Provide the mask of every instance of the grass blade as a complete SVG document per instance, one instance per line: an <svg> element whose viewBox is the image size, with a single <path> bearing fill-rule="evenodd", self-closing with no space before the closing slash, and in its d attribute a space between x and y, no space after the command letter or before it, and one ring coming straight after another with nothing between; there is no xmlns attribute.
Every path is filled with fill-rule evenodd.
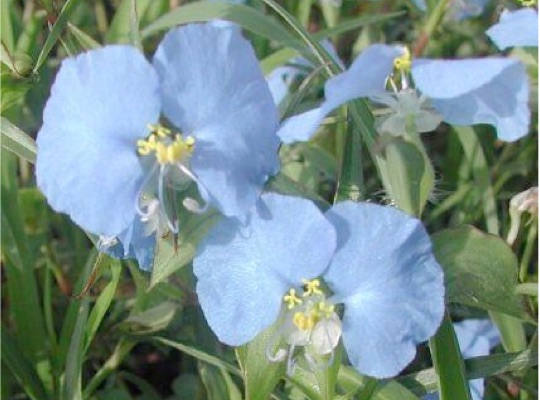
<svg viewBox="0 0 540 400"><path fill-rule="evenodd" d="M22 158L32 163L35 163L37 152L37 148L34 140L27 134L21 130L4 117L1 117L0 125L1 133L1 146Z"/></svg>
<svg viewBox="0 0 540 400"><path fill-rule="evenodd" d="M38 57L33 70L36 74L45 62L50 52L58 40L59 40L62 33L73 13L79 4L80 0L67 0L59 14L55 24L54 24Z"/></svg>

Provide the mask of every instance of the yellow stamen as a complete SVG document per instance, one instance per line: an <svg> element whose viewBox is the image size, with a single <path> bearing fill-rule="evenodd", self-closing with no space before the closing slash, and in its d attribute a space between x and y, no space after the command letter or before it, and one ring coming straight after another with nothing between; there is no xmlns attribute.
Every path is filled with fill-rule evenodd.
<svg viewBox="0 0 540 400"><path fill-rule="evenodd" d="M293 315L293 322L296 327L301 330L312 330L320 319L319 313L312 309L309 313L297 312Z"/></svg>
<svg viewBox="0 0 540 400"><path fill-rule="evenodd" d="M335 309L335 306L330 304L331 305L326 305L326 303L324 301L320 301L322 302L319 302L317 307L320 312L324 314L325 318L330 318Z"/></svg>
<svg viewBox="0 0 540 400"><path fill-rule="evenodd" d="M516 0L524 6L526 7L530 7L534 6L537 2L536 0Z"/></svg>
<svg viewBox="0 0 540 400"><path fill-rule="evenodd" d="M302 304L302 300L296 295L296 290L294 289L290 289L289 293L284 296L283 299L288 305L289 310L293 308L297 305Z"/></svg>
<svg viewBox="0 0 540 400"><path fill-rule="evenodd" d="M398 57L394 60L394 66L397 70L408 71L411 69L411 63L412 65L411 56L409 49L405 47L404 53L402 56Z"/></svg>
<svg viewBox="0 0 540 400"><path fill-rule="evenodd" d="M321 289L320 288L320 282L318 279L314 279L310 281L305 279L303 279L303 283L305 288L304 290L303 297L306 297L312 295L321 294L323 293Z"/></svg>
<svg viewBox="0 0 540 400"><path fill-rule="evenodd" d="M157 160L161 164L175 164L190 156L194 148L195 140L193 137L189 136L184 140L181 135L177 134L172 139L172 132L171 130L160 125L155 125L149 124L148 128L151 132L147 139L142 139L137 141L137 150L139 154L144 156L154 152Z"/></svg>

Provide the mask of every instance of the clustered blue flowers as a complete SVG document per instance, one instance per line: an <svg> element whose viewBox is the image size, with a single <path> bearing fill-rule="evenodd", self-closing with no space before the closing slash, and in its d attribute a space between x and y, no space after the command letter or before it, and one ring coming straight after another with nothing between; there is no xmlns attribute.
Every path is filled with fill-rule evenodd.
<svg viewBox="0 0 540 400"><path fill-rule="evenodd" d="M363 96L394 111L380 123L381 130L400 135L411 121L416 132L433 131L442 120L455 124L491 123L502 140L517 140L529 131L528 80L521 62L505 57L465 60L411 60L405 47L376 44L366 49L345 72L325 82L325 100L320 107L292 117L279 126L277 108L250 44L238 30L213 24L193 24L170 31L161 41L151 64L138 49L128 46L107 46L63 61L45 109L43 126L38 136L37 181L54 210L68 214L81 227L99 237L99 249L119 258L137 258L142 269L151 270L157 238L166 232L179 233L178 212L202 213L212 206L224 216L204 239L193 262L199 300L209 324L221 341L234 347L245 344L270 327L274 327L274 339L267 344L267 359L277 362L285 361L290 374L301 361L314 369L330 361L341 338L351 364L360 372L380 379L396 375L414 359L417 345L435 335L445 310L443 272L433 254L430 239L420 221L392 207L366 203L340 202L323 213L309 200L262 192L265 181L279 170L278 145L310 139L327 114L346 102ZM506 27L495 27L489 36L503 47ZM511 17L503 15L501 24L509 24ZM189 194L189 186L197 188L198 195ZM393 77L399 72L399 88Z"/></svg>

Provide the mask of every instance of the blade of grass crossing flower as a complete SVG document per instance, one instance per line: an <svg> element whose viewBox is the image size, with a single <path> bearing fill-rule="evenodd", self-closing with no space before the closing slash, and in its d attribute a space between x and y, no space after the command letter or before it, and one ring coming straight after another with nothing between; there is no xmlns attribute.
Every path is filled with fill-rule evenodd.
<svg viewBox="0 0 540 400"><path fill-rule="evenodd" d="M265 38L279 42L294 42L293 37L285 30L283 26L255 9L244 5L222 2L214 2L199 1L201 2L190 3L177 8L162 16L143 29L141 33L143 39L163 30L166 30L176 26L192 22L201 22L210 21L214 19L222 19L234 22L246 29Z"/></svg>
<svg viewBox="0 0 540 400"><path fill-rule="evenodd" d="M8 150L22 158L32 163L35 162L37 152L37 148L34 140L27 134L21 130L4 117L2 117L0 121L2 143L2 147Z"/></svg>
<svg viewBox="0 0 540 400"><path fill-rule="evenodd" d="M471 167L474 180L481 197L485 220L488 232L495 235L499 235L500 231L495 194L492 186L489 167L480 143L473 128L469 127L453 127L458 136L467 159ZM517 351L524 350L527 346L524 329L520 321L510 316L495 312L489 314L498 328L501 334L503 345L507 351Z"/></svg>
<svg viewBox="0 0 540 400"><path fill-rule="evenodd" d="M67 0L64 5L43 46L35 64L33 69L34 73L37 73L45 62L50 52L60 37L69 20L79 4L81 0Z"/></svg>
<svg viewBox="0 0 540 400"><path fill-rule="evenodd" d="M1 329L1 356L2 360L15 377L27 395L33 400L45 400L49 398L41 381L31 363L24 355L19 348L17 344L9 334L2 322Z"/></svg>
<svg viewBox="0 0 540 400"><path fill-rule="evenodd" d="M436 335L428 341L432 357L433 364L438 376L438 384L440 400L471 400L468 382L466 377L464 365L459 346L449 315L446 313L442 323Z"/></svg>
<svg viewBox="0 0 540 400"><path fill-rule="evenodd" d="M108 259L108 265L110 266L111 276L111 280L101 292L90 314L85 327L84 352L86 352L101 323L113 300L121 275L121 266L118 260Z"/></svg>

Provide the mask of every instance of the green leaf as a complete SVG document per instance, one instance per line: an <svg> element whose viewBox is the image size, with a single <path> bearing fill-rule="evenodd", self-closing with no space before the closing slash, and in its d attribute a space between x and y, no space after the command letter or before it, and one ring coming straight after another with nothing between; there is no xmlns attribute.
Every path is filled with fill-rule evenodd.
<svg viewBox="0 0 540 400"><path fill-rule="evenodd" d="M162 344L176 349L196 359L217 367L222 368L236 376L242 376L241 371L235 366L217 357L195 348L192 346L186 345L172 340L157 336L154 336L149 338L157 342Z"/></svg>
<svg viewBox="0 0 540 400"><path fill-rule="evenodd" d="M476 357L465 360L466 374L468 380L481 378L508 373L517 373L528 370L538 365L538 352L536 348L533 350L526 350L522 352L498 354ZM432 368L399 377L396 380L415 394L423 396L428 393L436 390L438 377L436 371Z"/></svg>
<svg viewBox="0 0 540 400"><path fill-rule="evenodd" d="M140 45L140 36L138 24L138 20L140 20L148 8L152 1L153 0L122 0L119 5L105 37L107 43L129 43L136 46Z"/></svg>
<svg viewBox="0 0 540 400"><path fill-rule="evenodd" d="M458 341L453 328L451 319L446 313L439 329L435 336L430 339L429 343L433 364L438 377L439 396L441 400L471 400L468 382L465 373L464 363L461 355Z"/></svg>
<svg viewBox="0 0 540 400"><path fill-rule="evenodd" d="M47 394L36 372L29 361L20 350L16 344L2 324L1 329L1 356L2 360L7 366L13 374L27 395L33 400L41 400L48 399Z"/></svg>
<svg viewBox="0 0 540 400"><path fill-rule="evenodd" d="M191 213L187 216L186 221L180 223L181 228L178 240L179 242L177 252L175 250L171 239L162 239L158 241L149 290L150 290L158 283L164 280L179 269L187 265L193 259L198 244L210 229L221 217L218 212L211 211L202 215Z"/></svg>
<svg viewBox="0 0 540 400"><path fill-rule="evenodd" d="M95 335L113 300L121 275L121 266L119 261L106 258L110 267L112 275L111 280L101 292L90 314L86 324L85 335L85 353L88 348Z"/></svg>
<svg viewBox="0 0 540 400"><path fill-rule="evenodd" d="M236 348L237 359L241 367L245 388L245 398L252 400L267 400L281 378L285 373L285 366L283 362L273 362L268 359L267 350L275 351L275 349L269 347L269 343L275 342L275 338L278 333L276 324L260 333L255 339L244 345Z"/></svg>
<svg viewBox="0 0 540 400"><path fill-rule="evenodd" d="M444 269L447 294L449 301L493 311L505 313L520 318L530 320L523 308L521 299L516 295L517 279L517 260L515 255L507 244L498 237L484 233L472 227L461 227L461 228L442 231L432 236L435 256Z"/></svg>
<svg viewBox="0 0 540 400"><path fill-rule="evenodd" d="M8 120L6 118L2 117L0 121L1 131L1 139L2 147L12 152L22 158L34 164L37 154L37 148L33 139L27 134L14 125Z"/></svg>
<svg viewBox="0 0 540 400"><path fill-rule="evenodd" d="M85 326L88 318L89 302L89 298L83 298L78 309L77 317L74 329L72 333L66 360L66 369L64 378L62 385L61 400L83 400L82 389L82 373L84 354Z"/></svg>
<svg viewBox="0 0 540 400"><path fill-rule="evenodd" d="M83 31L78 28L74 25L69 22L67 26L70 32L77 41L82 48L86 50L98 49L102 45L90 36Z"/></svg>
<svg viewBox="0 0 540 400"><path fill-rule="evenodd" d="M398 139L393 139L384 147L385 157L383 180L391 198L399 208L408 213L417 216L421 215L423 209L433 185L433 170L422 153L415 144ZM429 180L426 176L431 177L431 186Z"/></svg>
<svg viewBox="0 0 540 400"><path fill-rule="evenodd" d="M244 5L222 2L199 1L181 6L162 16L142 30L142 37L145 38L160 31L169 29L176 26L193 22L203 22L218 19L228 20L238 24L247 30L266 38L270 40L274 40L281 43L286 42L294 42L292 36L286 31L282 25L260 12L250 7Z"/></svg>
<svg viewBox="0 0 540 400"><path fill-rule="evenodd" d="M144 335L155 333L166 328L170 324L179 308L179 304L168 301L163 301L154 307L129 316L120 326L121 329L128 330L131 334Z"/></svg>
<svg viewBox="0 0 540 400"><path fill-rule="evenodd" d="M272 177L267 181L265 189L286 195L302 197L311 200L320 208L324 210L328 209L330 205L327 201L312 191L308 189L299 183L294 181L285 175L281 173Z"/></svg>
<svg viewBox="0 0 540 400"><path fill-rule="evenodd" d="M206 390L207 396L209 400L242 400L242 396L241 393L232 380L229 374L223 368L219 368L203 363L199 363L199 373Z"/></svg>
<svg viewBox="0 0 540 400"><path fill-rule="evenodd" d="M79 4L80 0L67 0L61 10L56 21L51 30L43 46L36 62L33 70L36 74L45 62L49 54L53 47L60 38L61 35L69 20Z"/></svg>
<svg viewBox="0 0 540 400"><path fill-rule="evenodd" d="M2 151L1 208L2 227L1 232L3 263L6 280L4 288L7 292L9 300L9 314L13 321L17 330L17 335L16 339L21 349L30 360L36 364L41 361L47 348L47 340L41 305L40 304L38 287L34 270L34 260L28 244L28 238L25 231L24 220L20 209L17 185L16 159L9 153Z"/></svg>

